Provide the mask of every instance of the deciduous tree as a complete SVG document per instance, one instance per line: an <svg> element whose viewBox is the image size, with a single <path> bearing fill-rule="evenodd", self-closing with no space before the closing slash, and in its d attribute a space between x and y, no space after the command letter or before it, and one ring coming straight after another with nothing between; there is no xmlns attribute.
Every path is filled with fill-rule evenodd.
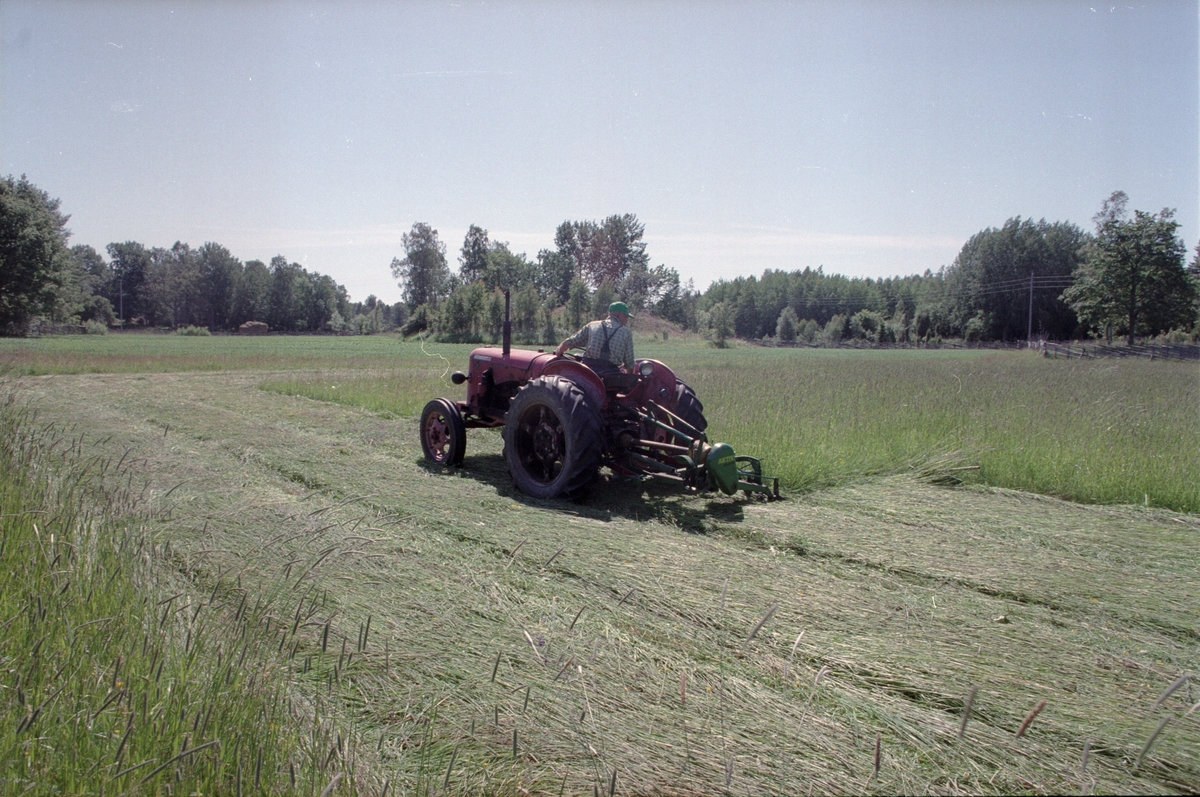
<svg viewBox="0 0 1200 797"><path fill-rule="evenodd" d="M1184 268L1185 246L1176 233L1179 224L1174 220L1174 209L1164 209L1158 215L1135 210L1133 218L1127 216L1128 197L1123 191L1112 194L1095 217L1096 234L1086 251L1086 263L1076 272L1074 284L1062 294L1083 323L1094 330L1103 330L1109 325L1127 334L1130 346L1137 335L1154 335L1178 327L1189 327L1193 324L1197 284Z"/></svg>
<svg viewBox="0 0 1200 797"><path fill-rule="evenodd" d="M775 337L780 341L787 342L794 342L797 337L797 328L799 321L794 310L790 306L786 306L781 312L777 321Z"/></svg>
<svg viewBox="0 0 1200 797"><path fill-rule="evenodd" d="M589 300L589 292L586 284L581 278L574 278L571 283L566 308L566 324L572 330L576 330L581 327L588 314Z"/></svg>
<svg viewBox="0 0 1200 797"><path fill-rule="evenodd" d="M232 312L232 326L236 327L248 321L266 321L269 316L271 280L271 274L266 264L259 260L252 260L245 263L235 289L234 308Z"/></svg>
<svg viewBox="0 0 1200 797"><path fill-rule="evenodd" d="M1081 261L1081 249L1088 239L1085 232L1073 224L1031 220L1013 217L999 228L989 228L978 233L966 242L954 262L945 272L946 305L944 309L959 330L965 330L970 322L972 338L984 340L1005 340L1024 339L1029 331L1030 315L1030 276L1034 278L1033 319L1043 333L1053 338L1068 338L1077 326L1074 314L1059 296Z"/></svg>
<svg viewBox="0 0 1200 797"><path fill-rule="evenodd" d="M606 281L618 286L629 270L637 266L648 268L649 257L646 252L646 244L643 239L644 226L634 214L614 214L599 224L593 221L563 222L556 230L555 243L559 253L572 258L578 269L577 274L595 287Z"/></svg>
<svg viewBox="0 0 1200 797"><path fill-rule="evenodd" d="M212 329L226 329L232 327L232 317L237 285L243 270L241 262L236 258L222 245L212 242L206 242L196 252L200 283L202 291L201 301L204 322Z"/></svg>
<svg viewBox="0 0 1200 797"><path fill-rule="evenodd" d="M513 253L506 242L493 242L487 258L487 268L485 282L488 288L504 290L508 290L514 295L532 282L533 267L522 254Z"/></svg>
<svg viewBox="0 0 1200 797"><path fill-rule="evenodd" d="M534 269L534 282L540 294L554 302L556 306L564 304L569 300L570 291L576 270L573 258L558 251L544 249L539 251Z"/></svg>
<svg viewBox="0 0 1200 797"><path fill-rule="evenodd" d="M488 255L490 248L490 244L487 230L472 224L469 229L464 239L459 258L461 279L463 283L467 284L484 278L488 267Z"/></svg>
<svg viewBox="0 0 1200 797"><path fill-rule="evenodd" d="M110 243L107 247L112 275L109 298L123 324L146 314L141 296L141 288L151 261L150 251L141 243L134 241L126 241L122 243Z"/></svg>
<svg viewBox="0 0 1200 797"><path fill-rule="evenodd" d="M70 234L66 227L69 217L59 212L60 202L28 181L24 175L18 180L10 176L0 178L0 329L18 329L32 316L51 313L74 262L66 243Z"/></svg>
<svg viewBox="0 0 1200 797"><path fill-rule="evenodd" d="M416 222L409 233L405 233L401 239L406 254L402 260L394 258L391 265L392 274L402 288L404 300L412 309L424 304L436 305L446 295L450 276L445 256L446 250L445 244L440 241L436 230L426 223Z"/></svg>

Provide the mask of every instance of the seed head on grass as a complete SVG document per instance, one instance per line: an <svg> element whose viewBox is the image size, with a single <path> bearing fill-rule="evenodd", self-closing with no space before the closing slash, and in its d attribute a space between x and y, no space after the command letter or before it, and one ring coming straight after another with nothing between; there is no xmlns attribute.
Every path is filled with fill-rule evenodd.
<svg viewBox="0 0 1200 797"><path fill-rule="evenodd" d="M1034 720L1047 704L1047 701L1043 699L1028 713L1020 725L1016 734L1017 738L1022 737Z"/></svg>
<svg viewBox="0 0 1200 797"><path fill-rule="evenodd" d="M334 790L339 782L340 782L345 774L340 772L335 775L321 793L320 797L328 797Z"/></svg>
<svg viewBox="0 0 1200 797"><path fill-rule="evenodd" d="M568 628L568 631L572 631L574 627L581 615L584 610L585 606L581 606Z"/></svg>
<svg viewBox="0 0 1200 797"><path fill-rule="evenodd" d="M1152 710L1157 710L1173 693L1190 680L1193 677L1191 672L1185 672L1178 677L1159 697L1154 704Z"/></svg>
<svg viewBox="0 0 1200 797"><path fill-rule="evenodd" d="M1164 717L1155 730L1148 739L1139 753L1135 763L1134 769L1138 770L1146 753L1148 752L1172 717L1169 715Z"/></svg>
<svg viewBox="0 0 1200 797"><path fill-rule="evenodd" d="M526 639L538 660L544 663L545 659L537 647L532 638L526 630L522 629L524 635Z"/></svg>
<svg viewBox="0 0 1200 797"><path fill-rule="evenodd" d="M746 650L749 644L761 629L772 617L780 605L776 603L771 606L761 618L749 634L742 646L743 653Z"/></svg>
<svg viewBox="0 0 1200 797"><path fill-rule="evenodd" d="M968 693L964 704L963 715L957 739L961 740L963 738L969 719L973 703L978 688L977 684L972 686Z"/></svg>

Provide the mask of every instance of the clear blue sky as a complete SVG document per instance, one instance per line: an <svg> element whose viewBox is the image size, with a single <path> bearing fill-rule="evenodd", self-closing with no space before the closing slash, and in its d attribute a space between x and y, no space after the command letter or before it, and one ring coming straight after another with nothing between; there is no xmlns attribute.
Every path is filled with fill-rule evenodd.
<svg viewBox="0 0 1200 797"><path fill-rule="evenodd" d="M1200 9L1196 1L1107 5L1047 0L1019 2L468 2L74 2L0 2L0 174L26 175L71 213L72 241L103 249L111 241L137 240L151 246L218 241L244 260L282 255L345 284L353 298L400 299L388 267L414 221L437 228L454 269L467 225L478 224L530 257L550 247L558 223L633 212L645 223L650 262L675 268L702 289L717 278L820 266L828 273L877 277L918 273L949 264L970 235L1015 216L1092 226L1091 218L1114 189L1128 192L1132 209L1176 208L1190 258L1200 232Z"/></svg>

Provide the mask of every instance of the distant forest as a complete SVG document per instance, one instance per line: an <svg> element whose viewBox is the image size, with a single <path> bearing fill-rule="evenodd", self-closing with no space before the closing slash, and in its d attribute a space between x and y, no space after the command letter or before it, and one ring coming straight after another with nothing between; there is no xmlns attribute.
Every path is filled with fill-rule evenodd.
<svg viewBox="0 0 1200 797"><path fill-rule="evenodd" d="M68 246L69 232L58 202L28 180L0 177L0 328L7 334L27 334L41 327L74 326L89 333L141 326L213 332L232 331L254 320L274 331L370 334L396 329L408 334L425 331L447 341L480 342L499 338L508 290L515 336L526 343L555 343L619 299L628 303L636 316L648 313L724 345L731 337L787 343L835 343L848 339L877 343L959 340L976 342L1123 336L1195 340L1200 336L1200 246L1188 267L1173 211L1128 213L1126 195L1119 191L1103 202L1092 233L1069 223L1015 218L971 236L951 265L920 275L875 279L826 274L820 267L719 280L701 292L666 265L651 265L642 224L634 214L613 215L601 221L564 221L555 231L554 246L530 258L472 224L464 239L453 271L436 229L418 221L403 237L403 253L392 260L391 271L403 292L401 302L351 301L343 285L278 255L269 262L240 260L218 242L157 248L133 241L108 244L104 255L88 245Z"/></svg>
<svg viewBox="0 0 1200 797"><path fill-rule="evenodd" d="M418 223L403 237L405 256L392 261L392 272L405 290L406 332L432 328L442 340L479 341L498 338L503 313L501 289L511 289L515 332L523 341L552 344L589 319L603 316L610 301L622 299L637 313L647 312L723 344L730 338L791 343L836 343L848 339L877 343L963 340L968 342L1054 340L1117 336L1193 340L1200 334L1200 264L1184 265L1185 249L1172 211L1127 213L1127 196L1118 191L1102 204L1093 234L1070 223L1014 218L970 237L952 264L920 275L875 279L824 274L823 269L767 270L762 275L715 281L702 294L665 265L650 266L641 224L633 214L611 216L603 221L564 221L555 232L555 248L543 250L532 260L489 238L486 230L472 225L463 242L455 274L448 268L445 246L428 224Z"/></svg>

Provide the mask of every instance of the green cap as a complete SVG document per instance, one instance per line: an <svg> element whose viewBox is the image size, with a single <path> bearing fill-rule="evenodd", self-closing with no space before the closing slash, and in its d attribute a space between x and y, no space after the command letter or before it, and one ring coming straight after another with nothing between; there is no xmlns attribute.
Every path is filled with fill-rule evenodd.
<svg viewBox="0 0 1200 797"><path fill-rule="evenodd" d="M628 306L623 302L619 302L610 303L609 310L610 314L622 313L630 315Z"/></svg>

